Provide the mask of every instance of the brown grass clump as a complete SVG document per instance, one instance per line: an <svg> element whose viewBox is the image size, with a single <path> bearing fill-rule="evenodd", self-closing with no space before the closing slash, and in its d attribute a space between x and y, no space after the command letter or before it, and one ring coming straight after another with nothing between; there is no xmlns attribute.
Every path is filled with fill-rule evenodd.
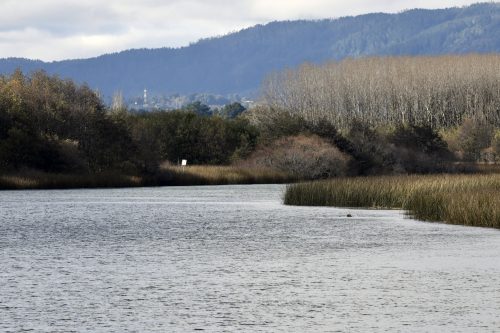
<svg viewBox="0 0 500 333"><path fill-rule="evenodd" d="M285 196L285 204L295 205L354 207L401 209L407 210L409 215L420 220L433 221L442 221L446 223L474 226L500 228L500 174L491 174L482 175L443 175L421 176L392 176L357 178L346 178L290 185L287 189Z"/></svg>
<svg viewBox="0 0 500 333"><path fill-rule="evenodd" d="M348 164L350 158L336 147L317 135L298 135L280 138L269 144L258 148L246 161L241 162L241 164L254 167L278 170L301 179L316 179L342 176L346 175Z"/></svg>

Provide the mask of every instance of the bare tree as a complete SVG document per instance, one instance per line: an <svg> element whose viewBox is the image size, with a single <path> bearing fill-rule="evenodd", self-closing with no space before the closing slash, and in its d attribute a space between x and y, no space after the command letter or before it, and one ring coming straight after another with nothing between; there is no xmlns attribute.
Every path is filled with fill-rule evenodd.
<svg viewBox="0 0 500 333"><path fill-rule="evenodd" d="M377 57L357 59L348 59L323 65L305 64L294 70L287 70L271 74L263 84L262 95L265 104L272 109L280 110L299 115L313 122L325 118L342 128L349 124L353 118L376 125L387 124L427 124L435 128L456 126L466 119L486 121L497 126L500 124L500 55L495 54L485 55L472 54L461 56L392 57Z"/></svg>
<svg viewBox="0 0 500 333"><path fill-rule="evenodd" d="M116 91L113 96L111 109L113 110L111 111L119 111L124 109L125 107L125 105L122 92L120 91Z"/></svg>

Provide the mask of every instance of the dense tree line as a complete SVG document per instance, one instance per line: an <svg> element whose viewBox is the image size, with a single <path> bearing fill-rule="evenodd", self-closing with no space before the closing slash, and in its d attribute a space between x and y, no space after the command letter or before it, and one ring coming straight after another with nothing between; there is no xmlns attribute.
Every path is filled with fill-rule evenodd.
<svg viewBox="0 0 500 333"><path fill-rule="evenodd" d="M28 77L17 70L12 76L0 76L0 170L11 171L29 168L53 172L86 172L95 173L111 170L132 173L154 173L161 161L168 160L174 163L180 159L188 159L189 163L210 164L226 164L237 158L245 157L257 143L257 130L242 118L232 119L242 111L241 105L231 105L221 110L218 115L212 115L209 108L199 103L190 104L183 110L172 112L155 112L131 113L116 103L111 110L106 107L95 92L85 85L77 85L69 80L64 80L37 71Z"/></svg>
<svg viewBox="0 0 500 333"><path fill-rule="evenodd" d="M263 87L265 101L271 108L290 112L312 121L326 119L341 128L347 128L353 119L372 125L402 124L415 125L424 125L436 128L459 126L466 119L492 124L498 127L500 123L500 54L486 55L419 57L379 57L347 60L319 65L306 64L297 69L288 70L270 75Z"/></svg>
<svg viewBox="0 0 500 333"><path fill-rule="evenodd" d="M287 70L270 76L263 86L264 105L252 113L254 123L265 129L271 126L279 128L288 123L285 127L289 129L297 126L301 119L314 124L328 123L337 128L348 137L354 129L362 127L381 134L366 142L373 152L385 142L397 147L398 142L391 142L392 134L402 128L409 130L414 135L418 134L416 128L438 132L456 159L473 162L498 162L500 158L499 140L500 124L500 54L482 55L420 57L392 57L353 59L329 63L319 66L306 64L294 70ZM386 154L380 152L373 155L372 162L377 160L394 161L394 153ZM358 131L358 135L350 135L352 142L358 141L366 131ZM385 152L389 152L392 148L386 145ZM404 170L408 170L409 164L405 162Z"/></svg>
<svg viewBox="0 0 500 333"><path fill-rule="evenodd" d="M52 171L59 171L83 168L94 172L113 167L119 161L126 159L129 139L125 130L107 116L105 107L95 93L85 85L77 86L71 81L49 76L42 72L37 72L29 77L24 76L19 70L9 77L0 77L0 162L3 169L28 167Z"/></svg>
<svg viewBox="0 0 500 333"><path fill-rule="evenodd" d="M299 115L289 113L285 111L271 110L267 108L254 109L249 115L252 123L260 129L260 140L263 144L249 158L247 163L255 160L275 160L275 152L269 150L269 147L275 147L277 151L283 150L276 146L276 142L289 143L294 140L282 140L282 138L292 138L304 135L322 138L322 142L317 141L317 146L310 145L300 153L296 153L300 145L293 147L288 144L289 152L293 154L294 159L311 157L311 151L324 150L325 142L341 152L344 156L342 164L348 163L343 173L349 175L366 175L400 173L414 173L457 172L465 169L453 163L458 160L450 149L440 133L426 125L399 125L392 127L376 127L364 122L357 120L352 121L348 127L341 131L325 118L313 121L305 119ZM324 174L335 174L332 167L323 164ZM339 160L339 155L331 152L330 156L325 158ZM310 174L311 170L305 168L301 174ZM303 166L315 161L302 161Z"/></svg>
<svg viewBox="0 0 500 333"><path fill-rule="evenodd" d="M245 157L255 147L258 134L257 130L244 119L228 119L217 116L202 116L191 111L179 110L168 112L161 111L136 114L125 114L126 122L139 153L142 169L149 172L154 171L160 161L168 160L173 163L177 163L182 159L187 159L190 164L229 164L232 160Z"/></svg>

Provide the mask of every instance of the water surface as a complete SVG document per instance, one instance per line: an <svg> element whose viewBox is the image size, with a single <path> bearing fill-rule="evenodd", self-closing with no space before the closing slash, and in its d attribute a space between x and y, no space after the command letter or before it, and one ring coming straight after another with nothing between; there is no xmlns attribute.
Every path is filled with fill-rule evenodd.
<svg viewBox="0 0 500 333"><path fill-rule="evenodd" d="M406 219L401 211L376 211L329 208L290 207L281 205L282 185L258 185L252 186L191 187L100 190L28 191L0 191L0 332L188 332L199 330L214 332L329 332L420 331L489 332L500 331L500 232L496 230L426 223Z"/></svg>

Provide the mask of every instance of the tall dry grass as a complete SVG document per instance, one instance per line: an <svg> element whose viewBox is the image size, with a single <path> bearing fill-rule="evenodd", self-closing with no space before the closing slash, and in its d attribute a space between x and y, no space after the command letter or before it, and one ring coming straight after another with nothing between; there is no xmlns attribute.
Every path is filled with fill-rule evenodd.
<svg viewBox="0 0 500 333"><path fill-rule="evenodd" d="M495 164L489 163L472 163L473 167L479 172L483 174L496 174L494 173L500 174L500 165L499 163Z"/></svg>
<svg viewBox="0 0 500 333"><path fill-rule="evenodd" d="M206 166L196 165L183 167L179 166L162 165L159 180L160 184L169 185L218 185L243 184L287 183L296 180L294 177L284 172L268 168L228 166Z"/></svg>
<svg viewBox="0 0 500 333"><path fill-rule="evenodd" d="M447 223L474 226L500 228L500 174L488 174L484 175L442 175L420 176L390 176L359 178L346 178L307 183L294 184L287 187L284 202L289 205L355 207L401 209L407 210L409 215L420 220L431 221L441 221Z"/></svg>
<svg viewBox="0 0 500 333"><path fill-rule="evenodd" d="M110 172L101 174L59 174L30 170L26 170L16 173L0 174L0 190L17 189L56 189L79 188L108 188L154 186L173 186L206 185L253 184L276 183L284 183L296 180L295 178L283 172L262 168L251 168L227 166L189 166L184 168L175 166L162 166L158 172L151 175L133 176Z"/></svg>
<svg viewBox="0 0 500 333"><path fill-rule="evenodd" d="M49 173L38 171L29 170L15 173L4 174L0 174L0 190L33 189L56 189L79 188L107 188L130 187L135 187L142 186L143 181L141 177L124 175L113 173L91 174L65 174Z"/></svg>

